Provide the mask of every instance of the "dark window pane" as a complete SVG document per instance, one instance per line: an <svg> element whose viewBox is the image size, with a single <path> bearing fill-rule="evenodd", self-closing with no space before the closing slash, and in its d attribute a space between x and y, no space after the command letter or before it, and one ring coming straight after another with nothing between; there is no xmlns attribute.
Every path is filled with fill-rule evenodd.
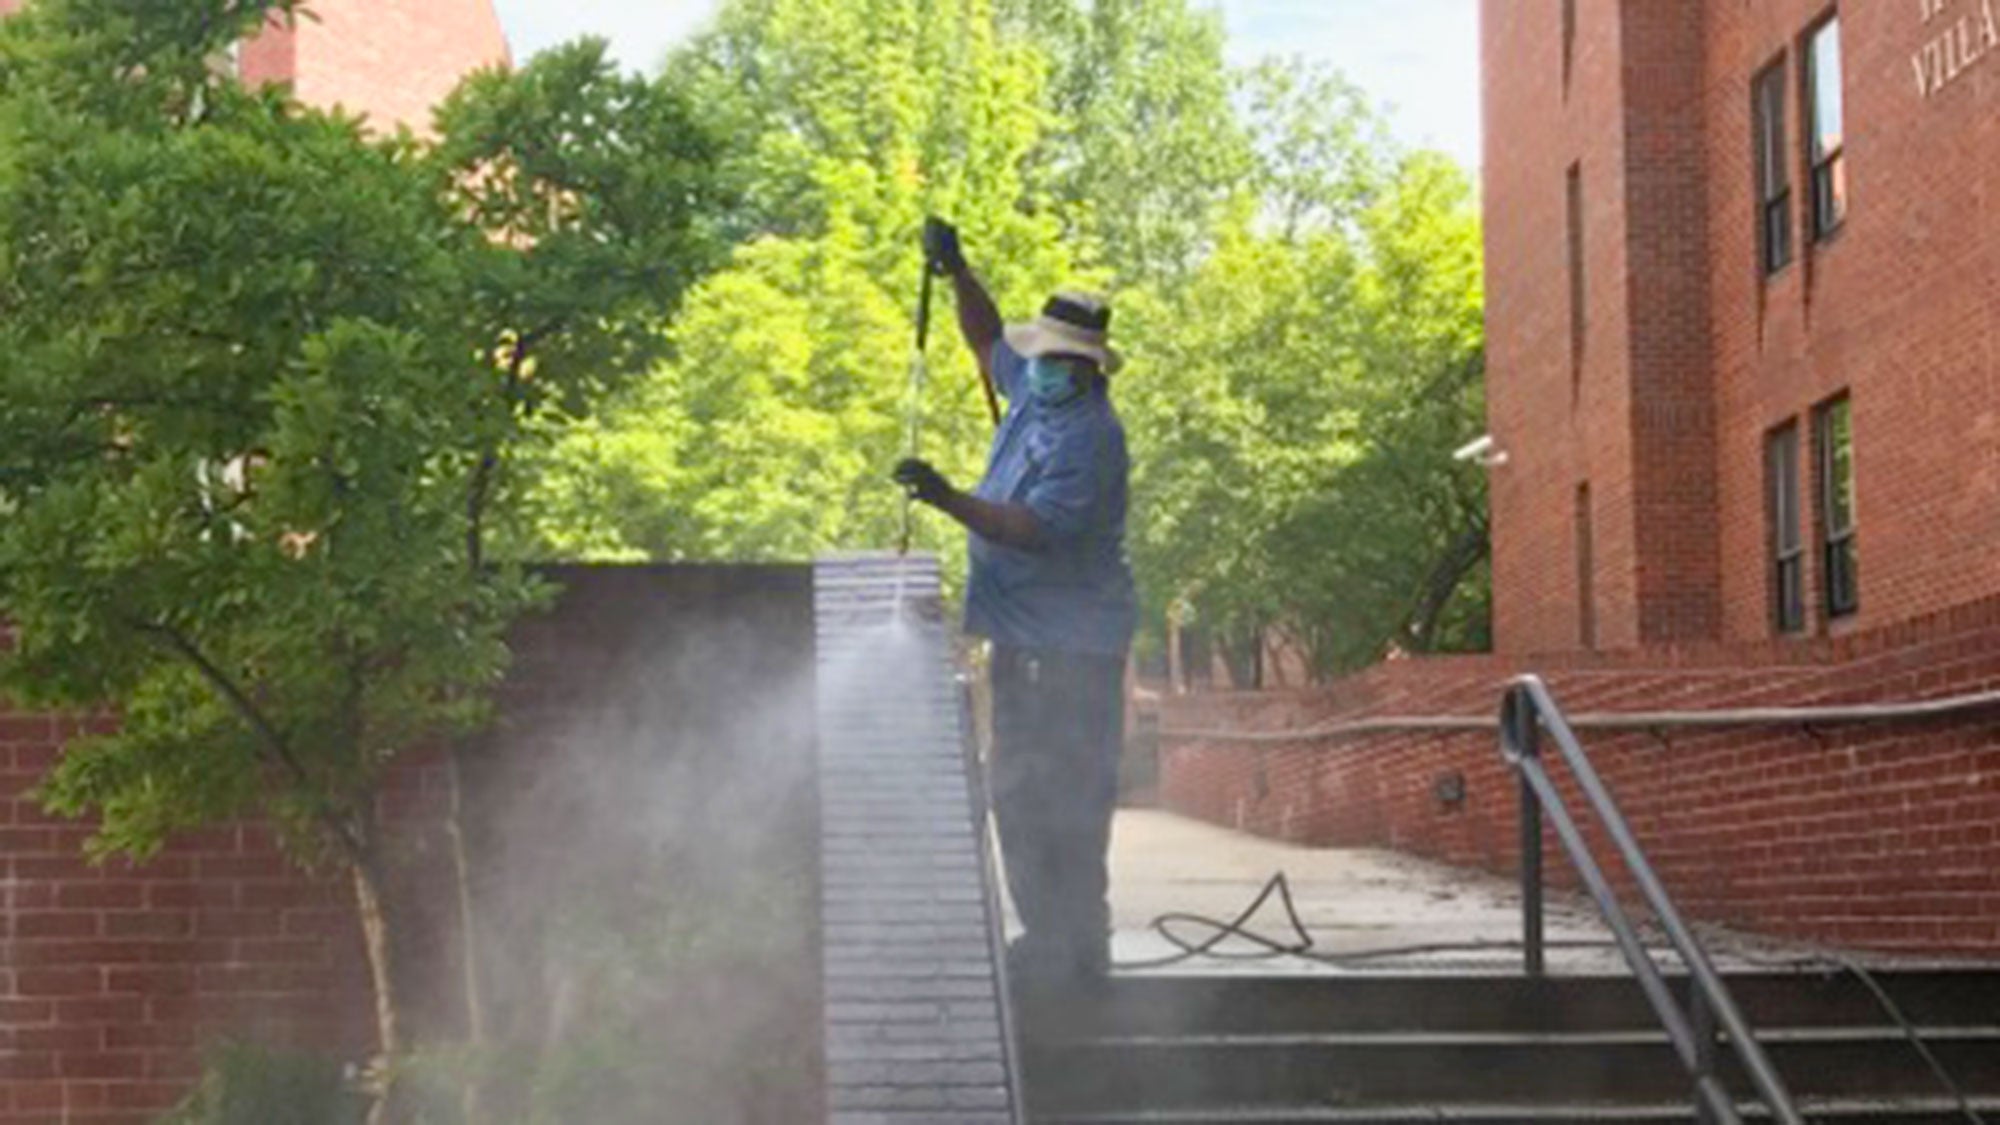
<svg viewBox="0 0 2000 1125"><path fill-rule="evenodd" d="M1798 550L1800 544L1800 511L1798 481L1798 431L1796 425L1788 425L1770 435L1767 466L1769 478L1774 550L1781 554Z"/></svg>
<svg viewBox="0 0 2000 1125"><path fill-rule="evenodd" d="M1775 627L1782 633L1796 633L1805 629L1802 556L1794 556L1778 561L1776 569L1776 588L1774 592Z"/></svg>
<svg viewBox="0 0 2000 1125"><path fill-rule="evenodd" d="M1575 559L1578 586L1579 642L1585 650L1596 650L1598 643L1597 616L1594 582L1594 533L1590 486L1584 483L1576 490L1574 519Z"/></svg>
<svg viewBox="0 0 2000 1125"><path fill-rule="evenodd" d="M1828 615L1835 618L1849 616L1859 609L1857 564L1854 539L1849 538L1838 542L1829 543L1826 550L1827 602Z"/></svg>
<svg viewBox="0 0 2000 1125"><path fill-rule="evenodd" d="M1765 204L1762 228L1764 233L1763 261L1767 272L1777 272L1791 261L1791 251L1788 192Z"/></svg>
<svg viewBox="0 0 2000 1125"><path fill-rule="evenodd" d="M1789 174L1784 120L1785 68L1782 61L1766 68L1754 81L1752 105L1757 184L1760 204L1761 257L1766 272L1775 272L1790 262Z"/></svg>
<svg viewBox="0 0 2000 1125"><path fill-rule="evenodd" d="M1784 127L1784 65L1780 62L1766 69L1755 81L1755 104L1759 164L1758 175L1763 198L1769 200L1789 187Z"/></svg>
<svg viewBox="0 0 2000 1125"><path fill-rule="evenodd" d="M1566 212L1568 264L1570 286L1571 338L1573 397L1579 392L1587 329L1587 283L1585 275L1584 204L1580 164L1573 164L1568 171L1566 181Z"/></svg>
<svg viewBox="0 0 2000 1125"><path fill-rule="evenodd" d="M1767 439L1766 462L1768 509L1771 523L1772 593L1773 619L1779 632L1796 632L1804 627L1803 559L1799 478L1799 430L1795 422L1772 432Z"/></svg>
<svg viewBox="0 0 2000 1125"><path fill-rule="evenodd" d="M1564 92L1566 96L1572 76L1574 63L1574 53L1577 25L1576 0L1562 0L1562 56Z"/></svg>

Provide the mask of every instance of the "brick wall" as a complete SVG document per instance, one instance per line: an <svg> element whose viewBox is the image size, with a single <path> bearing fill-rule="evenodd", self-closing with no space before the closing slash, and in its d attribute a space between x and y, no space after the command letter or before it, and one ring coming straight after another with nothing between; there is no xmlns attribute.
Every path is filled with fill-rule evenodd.
<svg viewBox="0 0 2000 1125"><path fill-rule="evenodd" d="M1952 0L1939 22L1922 25L1916 4L1841 5L1851 207L1846 225L1830 243L1814 245L1802 211L1794 222L1798 260L1767 283L1755 269L1748 75L1785 52L1794 91L1787 118L1792 148L1800 149L1799 37L1828 7L1816 0L1753 5L1709 4L1712 97L1709 118L1717 377L1722 411L1724 555L1747 561L1767 555L1760 451L1764 432L1845 388L1853 395L1859 543L1863 557L1859 627L1911 617L2000 590L2000 328L1987 294L2000 265L2000 233L1987 218L2000 163L2000 67L1990 58L1932 99L1918 96L1909 59L1925 39L1978 5ZM1729 636L1750 637L1769 632L1768 592L1759 568L1729 567L1723 585ZM1804 207L1805 171L1793 168L1794 192ZM1821 575L1808 567L1814 605Z"/></svg>
<svg viewBox="0 0 2000 1125"><path fill-rule="evenodd" d="M290 82L303 102L324 107L343 106L387 128L404 123L420 131L428 125L432 110L469 71L511 60L510 49L491 0L313 0L304 6L309 16L288 27L277 22L242 45L241 75L250 82ZM27 0L0 0L0 18L20 9Z"/></svg>
<svg viewBox="0 0 2000 1125"><path fill-rule="evenodd" d="M1587 735L1586 745L1673 893L1692 916L1779 935L1894 951L2000 953L2000 711L1975 718L1897 726ZM1772 644L1655 650L1645 655L1453 658L1388 664L1316 692L1181 697L1167 701L1162 721L1169 728L1286 730L1340 718L1390 714L1494 716L1506 680L1528 670L1544 675L1569 713L1904 700L2000 690L2000 597L1805 648ZM1456 864L1506 871L1516 863L1517 787L1490 734L1373 736L1328 744L1260 746L1165 739L1160 790L1166 807L1226 825L1315 845L1392 847ZM1456 808L1439 802L1435 784L1454 773L1467 781L1467 800ZM1568 878L1567 864L1554 849L1551 869Z"/></svg>
<svg viewBox="0 0 2000 1125"><path fill-rule="evenodd" d="M467 72L510 59L510 51L490 0L316 0L309 6L314 18L298 24L291 77L299 98L319 106L344 105L385 126L401 122L421 131L428 125L432 108L444 98Z"/></svg>
<svg viewBox="0 0 2000 1125"><path fill-rule="evenodd" d="M1717 637L1719 603L1716 510L1715 398L1708 360L1711 341L1706 292L1707 200L1703 193L1703 25L1685 3L1626 3L1621 26L1626 195L1597 202L1626 210L1629 413L1638 641L1643 645L1696 642Z"/></svg>
<svg viewBox="0 0 2000 1125"><path fill-rule="evenodd" d="M1635 478L1631 326L1637 314L1630 283L1624 107L1625 50L1618 33L1618 0L1575 0L1579 32L1569 82L1563 80L1560 0L1486 0L1481 4L1484 88L1484 176L1489 426L1510 461L1491 475L1496 644L1504 651L1544 651L1579 646L1581 634L1574 498L1579 485L1590 485L1599 646L1620 649L1639 644L1639 482ZM1581 254L1587 293L1580 362L1572 364L1566 179L1574 164L1582 188Z"/></svg>
<svg viewBox="0 0 2000 1125"><path fill-rule="evenodd" d="M656 1052L695 1119L801 1121L820 1117L814 795L810 767L810 719L777 698L811 683L811 584L804 568L680 568L558 570L567 590L553 613L523 623L496 725L466 778L494 1039L533 1050L555 1010L587 991L565 985L536 924L594 889L617 888L615 904L589 898L615 933L645 940L659 917L638 913L668 897L686 906L669 920L692 951L651 976L659 1028L700 1026L724 1058L689 1061L704 1045L664 1036ZM78 855L88 828L46 817L28 793L69 738L102 721L0 710L0 1125L145 1125L187 1092L204 1044L222 1035L364 1059L373 1044L370 1002L348 885L299 874L257 825L232 825L180 837L151 862L87 865ZM453 892L441 819L446 780L438 757L417 755L387 788L384 816L395 825L390 892L401 907L405 998L417 1037L456 1036L462 1023ZM732 926L749 909L761 929L730 943L687 919ZM735 1052L769 1062L769 1072L739 1073ZM576 1119L631 1119L615 1108Z"/></svg>
<svg viewBox="0 0 2000 1125"><path fill-rule="evenodd" d="M117 859L93 867L79 856L88 829L46 817L28 794L67 738L90 726L83 720L13 711L0 716L0 933L0 1123L90 1125L141 1122L179 1097L196 1071L198 1046L223 1031L263 1041L352 1052L365 1040L365 1008L330 1001L361 988L358 939L340 887L302 877L281 857L266 831L235 826L186 835L144 866Z"/></svg>
<svg viewBox="0 0 2000 1125"><path fill-rule="evenodd" d="M1812 636L1894 624L2000 591L2000 326L1988 297L2000 268L2000 229L1987 220L2000 158L2000 52L1986 56L1936 95L1919 96L1910 57L1962 15L1982 12L1975 0L1951 0L1929 25L1915 4L1841 4L1849 218L1835 238L1816 246L1810 237L1799 38L1834 6L1822 0L1762 0L1755 4L1650 0L1578 0L1575 72L1564 92L1559 0L1485 0L1484 18L1490 427L1513 460L1493 474L1497 645L1514 654L1577 646L1578 592L1572 514L1576 485L1590 481L1595 511L1598 614L1602 647L1768 637L1772 627L1763 435L1842 390L1852 392L1862 608L1851 622L1829 623L1818 609L1821 574L1816 555L1806 565ZM1794 263L1767 280L1758 266L1750 88L1752 75L1785 57ZM1571 397L1563 176L1578 161L1585 185L1589 330L1579 395ZM1811 507L1810 456L1799 486Z"/></svg>
<svg viewBox="0 0 2000 1125"><path fill-rule="evenodd" d="M298 35L296 27L282 19L271 19L260 33L243 42L239 50L239 75L245 82L255 84L291 81L296 69Z"/></svg>

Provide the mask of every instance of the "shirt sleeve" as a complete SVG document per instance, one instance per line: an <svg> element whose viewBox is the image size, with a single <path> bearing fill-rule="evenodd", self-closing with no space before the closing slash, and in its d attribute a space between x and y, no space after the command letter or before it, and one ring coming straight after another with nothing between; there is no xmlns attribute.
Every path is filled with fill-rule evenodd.
<svg viewBox="0 0 2000 1125"><path fill-rule="evenodd" d="M1045 537L1057 545L1069 544L1088 532L1100 518L1107 465L1107 437L1100 429L1092 427L1062 436L1050 446L1038 477L1031 485L1023 501L1035 516Z"/></svg>
<svg viewBox="0 0 2000 1125"><path fill-rule="evenodd" d="M1017 400L1025 375L1026 362L1006 341L1003 337L994 343L990 358L990 368L996 389L1001 396L1011 402Z"/></svg>

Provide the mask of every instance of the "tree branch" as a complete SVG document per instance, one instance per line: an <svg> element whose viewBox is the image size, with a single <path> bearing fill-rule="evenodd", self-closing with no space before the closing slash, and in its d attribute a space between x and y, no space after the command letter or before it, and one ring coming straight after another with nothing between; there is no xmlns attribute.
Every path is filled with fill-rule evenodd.
<svg viewBox="0 0 2000 1125"><path fill-rule="evenodd" d="M468 522L466 548L469 570L476 575L483 567L483 538L485 509L499 458L498 446L490 445L481 454L467 497ZM503 390L510 412L516 400L522 380L523 369L535 346L562 328L562 317L517 336L511 351Z"/></svg>
<svg viewBox="0 0 2000 1125"><path fill-rule="evenodd" d="M283 736L245 691L179 630L158 623L132 619L128 622L141 632L154 638L190 664L250 727L263 747L265 757L280 764L302 791L312 795L315 791L311 776ZM323 807L318 813L323 825L348 850L351 860L365 856L365 847L349 825Z"/></svg>
<svg viewBox="0 0 2000 1125"><path fill-rule="evenodd" d="M1407 621L1404 632L1418 652L1432 651L1443 612L1469 573L1490 551L1490 536L1484 520L1474 519L1434 566L1424 585L1419 602Z"/></svg>

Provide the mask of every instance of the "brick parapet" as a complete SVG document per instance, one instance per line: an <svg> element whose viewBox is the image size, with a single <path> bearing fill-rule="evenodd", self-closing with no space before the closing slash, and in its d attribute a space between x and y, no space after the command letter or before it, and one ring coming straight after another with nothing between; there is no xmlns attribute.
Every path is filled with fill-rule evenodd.
<svg viewBox="0 0 2000 1125"><path fill-rule="evenodd" d="M1585 742L1668 884L1694 917L1776 935L1865 948L1918 953L2000 954L2000 714L1919 723L1590 735ZM2000 690L2000 597L1814 645L1711 646L1603 656L1442 658L1387 664L1323 689L1293 693L1181 697L1164 701L1163 724L1170 728L1293 731L1335 720L1394 714L1493 716L1506 681L1523 672L1542 674L1568 711L1688 710L1914 700ZM1168 808L1230 826L1313 845L1388 847L1467 866L1509 872L1517 858L1516 785L1489 734L1383 734L1318 744L1251 745L1169 740L1161 750L1161 799ZM1439 780L1464 778L1463 804L1440 800Z"/></svg>
<svg viewBox="0 0 2000 1125"><path fill-rule="evenodd" d="M283 857L270 833L252 824L182 834L144 864L118 857L92 864L82 854L91 829L46 815L31 794L66 741L96 725L92 720L8 710L0 719L0 914L0 1124L132 1125L151 1120L187 1091L204 1044L225 1035L358 1057L366 1040L365 1009L328 1000L354 994L361 984L358 938L341 885L303 875Z"/></svg>

